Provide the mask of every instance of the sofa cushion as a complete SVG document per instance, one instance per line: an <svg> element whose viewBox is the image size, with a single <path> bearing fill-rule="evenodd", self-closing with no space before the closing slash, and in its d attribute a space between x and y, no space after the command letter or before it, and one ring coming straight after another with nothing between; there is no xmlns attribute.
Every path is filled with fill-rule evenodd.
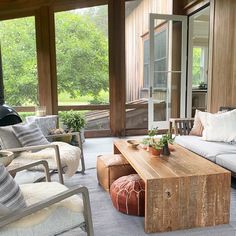
<svg viewBox="0 0 236 236"><path fill-rule="evenodd" d="M195 113L194 122L193 126L189 134L190 135L202 136L202 133L205 125L206 119L208 113L207 112L203 112L196 109Z"/></svg>
<svg viewBox="0 0 236 236"><path fill-rule="evenodd" d="M236 173L236 154L221 154L223 155L218 155L216 158L216 163L221 166L231 171Z"/></svg>
<svg viewBox="0 0 236 236"><path fill-rule="evenodd" d="M206 158L214 162L216 162L216 156L224 154L235 154L236 156L236 145L220 142L211 142L202 140L202 138L197 136L176 136L175 141L178 144L197 154Z"/></svg>
<svg viewBox="0 0 236 236"><path fill-rule="evenodd" d="M206 125L205 125L203 133L203 139L209 141L227 142L236 141L236 125L235 127L236 119L236 109L231 111L215 115L216 114L208 114L206 121Z"/></svg>

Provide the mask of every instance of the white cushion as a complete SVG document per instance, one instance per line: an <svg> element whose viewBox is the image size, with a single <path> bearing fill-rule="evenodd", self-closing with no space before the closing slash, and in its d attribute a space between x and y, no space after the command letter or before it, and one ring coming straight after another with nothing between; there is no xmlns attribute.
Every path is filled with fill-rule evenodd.
<svg viewBox="0 0 236 236"><path fill-rule="evenodd" d="M225 168L236 173L236 154L221 154L223 155L218 155L216 158L216 163Z"/></svg>
<svg viewBox="0 0 236 236"><path fill-rule="evenodd" d="M202 138L197 136L176 136L175 141L178 144L197 154L206 158L214 162L216 162L216 158L218 155L227 154L233 154L233 152L236 156L236 145L220 142L210 142L202 140Z"/></svg>
<svg viewBox="0 0 236 236"><path fill-rule="evenodd" d="M74 175L77 170L79 166L81 154L81 151L79 147L71 145L67 143L63 142L52 142L52 144L58 145L59 149L62 167L67 167L62 169L68 177ZM11 165L24 165L30 161L35 160L42 160L42 159L47 161L50 169L57 169L57 166L55 157L55 153L54 149L50 148L46 148L39 151L33 152L35 153L27 152L21 152L11 163ZM38 166L32 169L42 170L42 166Z"/></svg>
<svg viewBox="0 0 236 236"><path fill-rule="evenodd" d="M39 211L21 219L7 226L0 229L0 236L9 236L16 235L23 236L46 235L55 235L60 233L71 228L82 225L84 221L83 212L83 204L82 200L79 196L75 195L51 206L43 209ZM39 183L19 185L26 200L27 205L30 205L46 199L47 198L55 195L68 189L64 185L54 182Z"/></svg>
<svg viewBox="0 0 236 236"><path fill-rule="evenodd" d="M203 140L212 141L223 142L227 142L236 141L236 109L231 111L219 114L210 114L209 112L206 118L206 122L203 133Z"/></svg>

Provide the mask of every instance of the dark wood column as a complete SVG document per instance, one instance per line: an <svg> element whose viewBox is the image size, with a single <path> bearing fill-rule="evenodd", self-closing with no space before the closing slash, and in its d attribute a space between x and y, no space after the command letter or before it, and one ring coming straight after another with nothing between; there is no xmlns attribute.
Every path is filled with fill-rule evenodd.
<svg viewBox="0 0 236 236"><path fill-rule="evenodd" d="M36 11L36 32L37 54L38 75L39 81L39 99L40 105L47 107L47 114L57 114L57 92L56 69L56 62L55 43L54 16L52 12L48 6L44 6Z"/></svg>
<svg viewBox="0 0 236 236"><path fill-rule="evenodd" d="M109 64L110 98L110 123L112 135L117 136L123 136L125 133L125 71L125 0L108 0L109 36Z"/></svg>

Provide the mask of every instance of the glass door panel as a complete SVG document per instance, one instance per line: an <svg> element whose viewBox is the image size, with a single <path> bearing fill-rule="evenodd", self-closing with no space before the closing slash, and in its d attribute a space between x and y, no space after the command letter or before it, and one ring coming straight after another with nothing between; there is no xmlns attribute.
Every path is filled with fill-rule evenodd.
<svg viewBox="0 0 236 236"><path fill-rule="evenodd" d="M156 14L150 14L150 30L149 61L149 105L148 109L149 115L149 129L156 127L160 129L167 129L169 124L168 123L169 118L174 117L185 117L185 101L186 79L186 49L187 27L187 17L185 16L164 15Z"/></svg>

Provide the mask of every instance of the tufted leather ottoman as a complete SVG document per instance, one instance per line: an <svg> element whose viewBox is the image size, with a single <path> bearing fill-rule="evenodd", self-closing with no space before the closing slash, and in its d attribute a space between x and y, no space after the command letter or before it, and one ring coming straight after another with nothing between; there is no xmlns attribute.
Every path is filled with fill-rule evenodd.
<svg viewBox="0 0 236 236"><path fill-rule="evenodd" d="M125 158L120 154L110 154L106 155L101 155L97 157L97 175L98 181L103 188L107 191L109 192L111 184L117 179L123 176L131 174L136 173L135 171Z"/></svg>
<svg viewBox="0 0 236 236"><path fill-rule="evenodd" d="M117 210L121 212L129 215L144 216L145 210L145 184L138 174L132 174L130 175L121 177L112 183L111 187L110 188L110 195L114 206Z"/></svg>

